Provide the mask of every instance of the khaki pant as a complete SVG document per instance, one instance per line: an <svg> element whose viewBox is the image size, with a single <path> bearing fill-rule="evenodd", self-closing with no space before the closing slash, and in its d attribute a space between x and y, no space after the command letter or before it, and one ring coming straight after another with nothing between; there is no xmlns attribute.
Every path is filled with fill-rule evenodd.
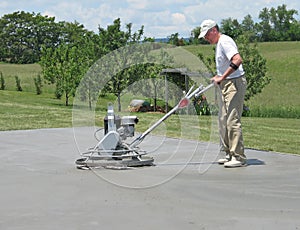
<svg viewBox="0 0 300 230"><path fill-rule="evenodd" d="M245 76L240 76L242 77L222 81L220 84L221 95L219 115L219 132L220 136L221 146L226 153L236 157L239 161L245 161L246 157L244 153L244 147L242 131L241 120L243 109L244 98L246 90L247 82Z"/></svg>

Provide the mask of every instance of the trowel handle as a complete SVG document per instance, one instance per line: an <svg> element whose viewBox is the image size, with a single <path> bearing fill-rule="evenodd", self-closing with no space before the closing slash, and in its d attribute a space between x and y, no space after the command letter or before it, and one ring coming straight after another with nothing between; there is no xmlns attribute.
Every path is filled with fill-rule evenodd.
<svg viewBox="0 0 300 230"><path fill-rule="evenodd" d="M177 110L181 107L179 107L181 100L177 105L160 119L150 127L143 133L130 144L130 147L134 147L141 143L145 137L159 125L170 116ZM191 93L189 89L189 93L183 98L189 99L188 100L197 94L198 95L202 94L206 91L214 86L214 83L212 83L204 88L201 86L196 89L192 92Z"/></svg>

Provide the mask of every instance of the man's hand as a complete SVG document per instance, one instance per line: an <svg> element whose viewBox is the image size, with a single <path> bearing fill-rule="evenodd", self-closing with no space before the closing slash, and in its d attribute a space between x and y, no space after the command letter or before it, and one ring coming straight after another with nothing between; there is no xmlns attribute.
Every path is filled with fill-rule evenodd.
<svg viewBox="0 0 300 230"><path fill-rule="evenodd" d="M211 77L211 82L213 82L217 85L221 83L220 82L224 79L223 76L215 75L212 79Z"/></svg>

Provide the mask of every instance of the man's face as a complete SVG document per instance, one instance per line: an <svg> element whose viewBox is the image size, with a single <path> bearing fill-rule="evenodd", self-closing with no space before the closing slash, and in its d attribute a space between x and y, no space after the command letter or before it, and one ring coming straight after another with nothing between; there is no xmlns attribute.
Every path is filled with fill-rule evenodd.
<svg viewBox="0 0 300 230"><path fill-rule="evenodd" d="M216 28L214 27L210 29L209 29L204 37L204 39L208 41L211 44L216 44L218 40L217 41L218 37L218 32Z"/></svg>

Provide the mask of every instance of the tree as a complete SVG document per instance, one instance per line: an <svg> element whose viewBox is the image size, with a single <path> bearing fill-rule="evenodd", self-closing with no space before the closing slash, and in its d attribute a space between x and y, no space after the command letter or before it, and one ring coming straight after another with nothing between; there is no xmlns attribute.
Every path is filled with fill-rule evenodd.
<svg viewBox="0 0 300 230"><path fill-rule="evenodd" d="M162 94L159 94L159 89L164 89L165 83L165 82L162 75L160 75L163 69L168 67L167 63L168 64L171 64L173 61L171 57L165 52L161 51L159 55L160 55L162 62L160 63L156 63L150 62L143 64L139 64L135 69L131 69L136 73L131 74L134 75L139 76L140 81L131 81L131 84L129 89L132 93L136 94L140 94L146 97L153 98L154 104L153 108L155 112L157 108L157 100L160 95L161 98ZM166 58L170 60L171 61L166 62L162 59ZM165 90L161 90L161 92L163 91ZM150 58L149 61L151 60Z"/></svg>
<svg viewBox="0 0 300 230"><path fill-rule="evenodd" d="M132 34L132 24L127 24L126 27L127 31L121 31L121 22L120 18L116 18L118 19L115 19L112 25L108 25L106 30L105 28L100 27L98 28L99 32L99 38L98 42L99 46L99 50L98 57L101 57L112 51L122 47L130 43L130 42L134 42L134 39L137 40L141 37ZM143 32L143 26L140 31L139 30L140 36L142 36Z"/></svg>
<svg viewBox="0 0 300 230"><path fill-rule="evenodd" d="M111 66L109 73L114 73L114 69L118 68L120 71L116 73L111 76L109 81L105 85L104 91L112 93L118 98L118 110L121 111L121 101L120 103L121 92L128 86L131 77L129 69L128 69L131 63L135 63L135 60L142 60L143 50L139 52L136 50L131 50L130 45L137 44L142 41L142 36L144 32L144 28L143 26L136 32L132 33L132 24L130 23L126 25L126 31L121 31L121 21L118 17L118 19L114 20L113 25L108 25L106 29L99 27L99 44L102 44L99 48L99 52L98 56L104 56L110 52L111 63L115 63L116 66ZM127 45L126 49L120 49L126 46ZM133 46L136 48L140 48L141 47Z"/></svg>
<svg viewBox="0 0 300 230"><path fill-rule="evenodd" d="M299 28L299 22L293 16L298 14L298 11L293 9L287 11L287 7L284 3L283 5L277 7L276 10L273 6L271 9L265 8L259 13L259 17L262 21L257 25L260 31L261 37L261 41L283 41L296 40L300 39L299 34L295 28Z"/></svg>
<svg viewBox="0 0 300 230"><path fill-rule="evenodd" d="M36 94L38 95L42 94L42 85L43 87L42 79L40 75L40 73L35 79L34 77L34 82L36 89Z"/></svg>
<svg viewBox="0 0 300 230"><path fill-rule="evenodd" d="M274 40L279 41L289 40L291 39L287 36L292 24L296 23L297 22L294 17L294 14L298 14L299 13L295 10L287 10L286 5L284 4L282 5L277 7L277 9L276 9L272 7L269 12L270 12L270 20L271 24L273 27L275 35L274 36Z"/></svg>
<svg viewBox="0 0 300 230"><path fill-rule="evenodd" d="M258 25L258 30L260 31L259 35L260 37L260 41L268 41L272 40L270 38L271 30L271 26L269 22L270 20L270 16L267 8L263 8L261 12L259 13L259 17L261 20L261 21Z"/></svg>
<svg viewBox="0 0 300 230"><path fill-rule="evenodd" d="M208 44L208 42L204 39L198 39L198 38L200 34L200 26L199 26L195 28L191 31L191 35L189 40L189 44Z"/></svg>
<svg viewBox="0 0 300 230"><path fill-rule="evenodd" d="M5 80L2 72L0 70L0 90L5 90L5 86L6 88L5 84Z"/></svg>
<svg viewBox="0 0 300 230"><path fill-rule="evenodd" d="M221 25L220 31L229 36L235 39L243 33L242 28L237 19L227 18L222 20Z"/></svg>
<svg viewBox="0 0 300 230"><path fill-rule="evenodd" d="M57 26L54 21L54 18L40 15L40 14L21 12L18 11L11 14L4 15L0 20L0 41L1 39L0 48L0 61L7 61L13 63L33 63L38 62L40 58L41 46L51 47L58 42L59 35L59 31L57 30Z"/></svg>
<svg viewBox="0 0 300 230"><path fill-rule="evenodd" d="M179 40L179 33L173 33L175 34L170 34L172 35L168 36L168 43L175 46L184 46L185 44L185 42L183 38L180 38Z"/></svg>
<svg viewBox="0 0 300 230"><path fill-rule="evenodd" d="M296 22L291 25L287 35L290 39L292 41L299 41L300 39L300 21L299 21L297 22Z"/></svg>
<svg viewBox="0 0 300 230"><path fill-rule="evenodd" d="M249 14L245 16L241 24L242 34L247 37L250 42L254 42L256 39L256 35L257 33L254 21L252 19L251 14L250 16Z"/></svg>
<svg viewBox="0 0 300 230"><path fill-rule="evenodd" d="M261 93L263 88L268 84L269 84L271 79L266 75L267 73L266 59L259 53L256 43L250 45L248 38L244 36L240 36L237 41L240 53L243 59L243 66L246 74L247 84L247 90L245 96L245 101L247 101L256 94Z"/></svg>
<svg viewBox="0 0 300 230"><path fill-rule="evenodd" d="M99 78L99 72L98 70L102 67L99 67L99 63L97 62L90 67L87 72L81 80L78 89L77 87L77 92L81 101L86 102L87 100L89 108L91 111L93 102L97 100L98 99L99 91L101 90L101 86L106 83L105 79L101 76ZM103 61L101 64L104 65Z"/></svg>
<svg viewBox="0 0 300 230"><path fill-rule="evenodd" d="M17 76L15 76L16 86L17 91L23 91L22 87L21 86L21 81L19 77Z"/></svg>
<svg viewBox="0 0 300 230"><path fill-rule="evenodd" d="M61 98L64 93L65 97L65 105L68 106L69 104L69 98L75 94L76 89L80 82L83 76L94 61L94 46L93 42L89 38L89 33L87 33L82 37L75 43L65 43L60 45L56 48L44 48L42 51L42 57L40 63L42 67L42 72L44 76L45 80L53 84L56 83L56 91L55 93L57 98Z"/></svg>
<svg viewBox="0 0 300 230"><path fill-rule="evenodd" d="M288 10L286 5L282 4L276 8L272 7L271 9L263 8L259 13L259 17L260 21L256 23L253 22L251 14L246 15L240 24L237 19L229 18L222 20L220 26L220 31L230 36L234 39L237 39L240 35L244 35L248 38L251 43L256 41L260 42L273 41L296 41L300 40L300 21L295 20L295 15L298 15L298 11L294 9ZM200 27L197 27L192 30L191 34L190 43L195 44L204 43L208 43L203 39L198 39L200 31Z"/></svg>
<svg viewBox="0 0 300 230"><path fill-rule="evenodd" d="M77 42L81 37L85 37L87 33L90 33L91 38L95 43L95 34L84 29L84 26L75 21L74 23L66 22L63 21L56 23L54 17L42 16L39 12L38 14L32 13L27 13L23 11L5 15L0 19L0 37L1 41L0 46L0 61L23 64L28 63L35 63L40 60L42 47L45 48L55 48L64 43L68 44Z"/></svg>
<svg viewBox="0 0 300 230"><path fill-rule="evenodd" d="M154 103L153 107L155 113L157 109L157 100L159 96L158 93L158 89L164 87L161 83L162 83L162 79L160 79L160 74L163 68L167 67L166 66L159 64L149 63L144 66L145 67L143 72L141 76L142 76L143 79L150 79L149 83L151 82L152 84L141 84L139 88L139 92L142 91L142 95L147 96L154 99ZM143 83L145 82L144 80Z"/></svg>

